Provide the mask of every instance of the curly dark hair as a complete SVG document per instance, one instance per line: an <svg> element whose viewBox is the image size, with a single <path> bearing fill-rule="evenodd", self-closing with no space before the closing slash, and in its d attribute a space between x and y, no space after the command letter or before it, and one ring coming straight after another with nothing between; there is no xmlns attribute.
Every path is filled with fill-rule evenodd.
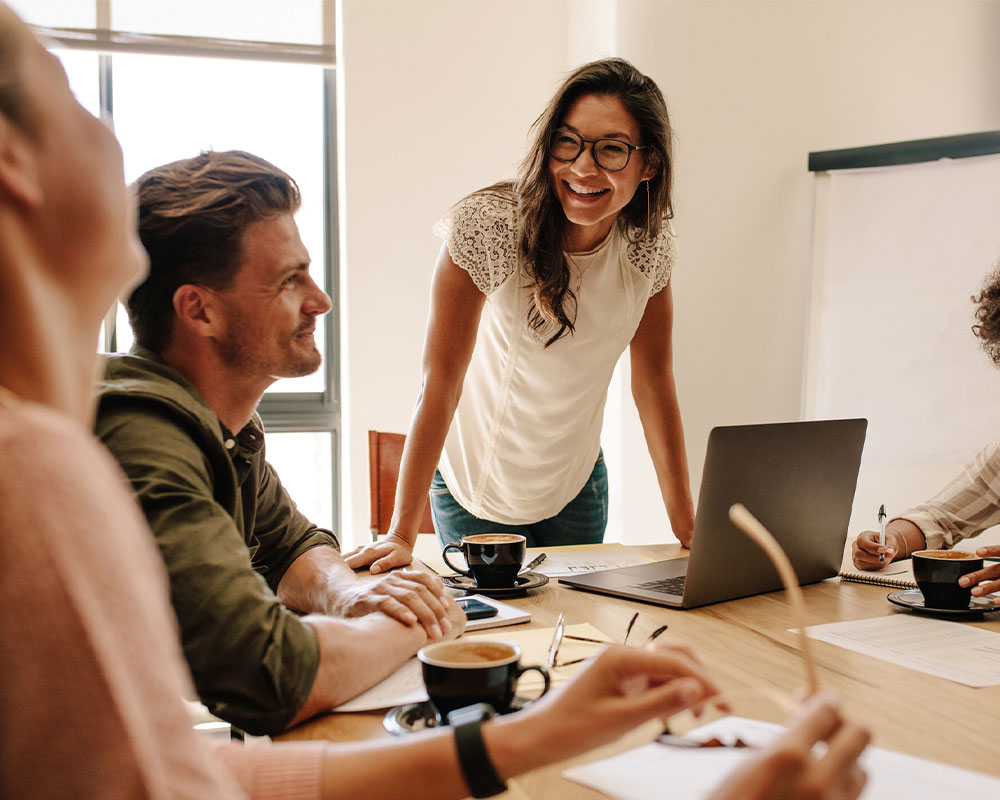
<svg viewBox="0 0 1000 800"><path fill-rule="evenodd" d="M1000 261L998 261L993 270L987 277L979 294L970 298L977 305L974 315L977 321L971 328L975 336L980 339L981 347L995 365L1000 367Z"/></svg>

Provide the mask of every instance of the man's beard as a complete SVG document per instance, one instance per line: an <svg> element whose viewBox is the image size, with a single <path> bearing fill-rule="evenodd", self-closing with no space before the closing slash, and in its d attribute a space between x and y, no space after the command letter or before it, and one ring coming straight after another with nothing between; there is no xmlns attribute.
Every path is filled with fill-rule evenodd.
<svg viewBox="0 0 1000 800"><path fill-rule="evenodd" d="M288 351L279 351L276 359L274 353L259 353L252 343L259 338L252 325L245 320L241 319L229 332L229 336L219 343L221 357L226 365L243 373L282 378L296 378L311 374L319 368L322 362L322 357L314 345L312 351L293 359ZM310 325L305 325L293 335L297 336ZM288 357L281 358L282 354Z"/></svg>

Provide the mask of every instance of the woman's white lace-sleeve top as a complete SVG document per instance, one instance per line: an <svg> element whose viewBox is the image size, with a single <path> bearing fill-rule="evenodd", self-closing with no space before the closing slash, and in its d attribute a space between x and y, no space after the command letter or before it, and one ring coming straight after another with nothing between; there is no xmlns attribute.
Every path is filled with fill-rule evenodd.
<svg viewBox="0 0 1000 800"><path fill-rule="evenodd" d="M552 517L578 494L592 471L598 454L605 402L614 367L636 331L649 298L668 284L675 257L675 239L666 224L656 241L629 242L616 224L603 242L590 252L567 254L572 268L571 286L577 298L575 332L544 348L544 338L528 327L533 292L518 255L518 222L512 198L485 192L471 196L452 208L433 230L445 241L453 261L467 272L487 298L458 408L447 436L440 468L449 490L464 508L476 516L506 524L526 524Z"/></svg>

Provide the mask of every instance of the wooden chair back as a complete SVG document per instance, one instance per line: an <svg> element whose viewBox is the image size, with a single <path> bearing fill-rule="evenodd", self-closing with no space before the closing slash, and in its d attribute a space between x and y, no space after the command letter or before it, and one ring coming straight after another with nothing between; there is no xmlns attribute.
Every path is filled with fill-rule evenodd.
<svg viewBox="0 0 1000 800"><path fill-rule="evenodd" d="M393 511L400 464L405 438L404 434L384 432L369 430L370 508L371 508L370 529L373 541L387 532ZM425 503L418 533L434 534L434 530L429 503Z"/></svg>

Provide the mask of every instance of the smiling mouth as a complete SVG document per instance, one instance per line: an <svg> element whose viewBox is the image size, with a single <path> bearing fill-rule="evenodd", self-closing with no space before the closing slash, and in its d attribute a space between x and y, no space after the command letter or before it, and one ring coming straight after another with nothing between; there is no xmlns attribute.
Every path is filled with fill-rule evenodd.
<svg viewBox="0 0 1000 800"><path fill-rule="evenodd" d="M583 198L592 198L600 196L610 191L608 188L598 189L589 188L584 186L574 185L564 181L564 185L568 188L571 194Z"/></svg>

